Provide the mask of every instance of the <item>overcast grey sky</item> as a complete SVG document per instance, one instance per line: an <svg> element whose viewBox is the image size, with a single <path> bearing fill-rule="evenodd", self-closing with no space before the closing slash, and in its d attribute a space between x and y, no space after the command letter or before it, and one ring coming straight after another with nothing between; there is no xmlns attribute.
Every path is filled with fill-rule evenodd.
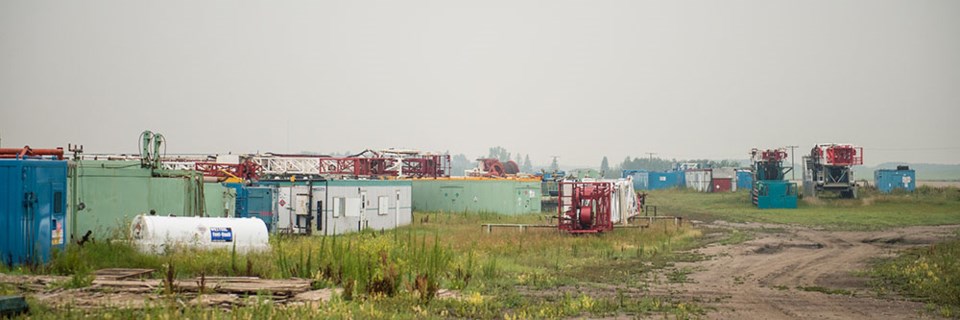
<svg viewBox="0 0 960 320"><path fill-rule="evenodd" d="M864 145L867 164L889 161L960 163L960 1L836 1L555 1L164 1L70 1L0 0L0 134L3 146L65 146L68 142L85 144L87 152L136 152L136 137L144 128L162 132L168 139L168 152L338 151L393 147L483 155L488 147L500 145L514 152L530 153L535 163L547 163L551 155L561 156L561 163L598 165L603 155L615 162L652 151L665 158L746 158L750 148L798 145L805 150L817 142L847 142Z"/></svg>

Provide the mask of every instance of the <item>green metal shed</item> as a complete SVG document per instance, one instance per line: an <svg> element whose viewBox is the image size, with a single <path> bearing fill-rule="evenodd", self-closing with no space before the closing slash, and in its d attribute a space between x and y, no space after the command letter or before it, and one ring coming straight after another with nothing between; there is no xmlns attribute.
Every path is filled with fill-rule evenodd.
<svg viewBox="0 0 960 320"><path fill-rule="evenodd" d="M541 212L541 183L539 179L501 179L479 178L443 178L441 179L422 179L412 180L412 192L413 210L418 211L441 212L467 212L472 213L487 212L501 214L512 215Z"/></svg>
<svg viewBox="0 0 960 320"><path fill-rule="evenodd" d="M125 232L128 224L135 215L149 213L152 209L159 215L197 216L202 215L220 217L234 215L235 191L218 183L203 183L202 174L191 171L156 170L141 167L139 162L131 161L112 161L82 160L71 162L68 174L68 221L72 238L77 239L92 230L94 236L101 237L108 236L115 231Z"/></svg>

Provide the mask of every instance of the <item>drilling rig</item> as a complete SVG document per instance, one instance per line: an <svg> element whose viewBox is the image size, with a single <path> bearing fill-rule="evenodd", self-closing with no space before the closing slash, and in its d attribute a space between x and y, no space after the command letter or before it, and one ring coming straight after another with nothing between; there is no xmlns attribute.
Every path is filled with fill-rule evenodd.
<svg viewBox="0 0 960 320"><path fill-rule="evenodd" d="M817 197L821 192L836 192L840 198L857 198L857 189L853 174L852 165L863 165L863 148L848 144L825 143L814 146L808 156L804 156L805 169L803 183L805 196Z"/></svg>
<svg viewBox="0 0 960 320"><path fill-rule="evenodd" d="M753 165L753 187L751 193L753 204L761 209L774 208L797 208L797 184L785 180L786 174L792 171L794 167L785 167L782 162L788 157L784 148L777 149L759 150L755 148L751 150L751 157Z"/></svg>

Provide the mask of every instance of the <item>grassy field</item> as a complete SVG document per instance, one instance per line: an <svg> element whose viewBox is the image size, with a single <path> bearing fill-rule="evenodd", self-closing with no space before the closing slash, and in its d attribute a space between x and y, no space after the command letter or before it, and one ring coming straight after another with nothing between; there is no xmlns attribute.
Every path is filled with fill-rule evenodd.
<svg viewBox="0 0 960 320"><path fill-rule="evenodd" d="M928 310L946 317L960 318L960 240L954 240L928 247L908 251L896 258L885 260L876 264L870 272L875 280L874 285L880 293L886 293L890 290L928 303Z"/></svg>
<svg viewBox="0 0 960 320"><path fill-rule="evenodd" d="M72 247L46 268L6 270L2 272L71 275L70 280L60 284L64 289L90 286L92 270L109 267L152 268L158 270L152 277L161 278L169 270L176 278L219 275L257 276L268 278L312 278L315 287L341 287L345 292L322 307L295 307L270 304L254 304L230 309L187 307L175 304L177 293L158 293L172 302L140 310L96 309L52 309L34 301L32 318L120 317L261 318L283 317L314 318L378 318L386 316L398 318L540 318L661 314L684 319L704 312L698 306L674 301L669 297L624 294L621 290L645 288L651 270L700 257L676 253L699 245L699 231L666 223L645 229L619 229L601 236L572 236L558 233L553 229L531 230L521 233L515 229L497 230L490 234L481 231L481 223L546 223L541 215L516 216L416 213L414 225L387 232L368 232L335 237L278 237L271 240L272 252L244 255L226 251L201 251L179 250L158 256L141 254L122 241L101 241L81 247ZM439 289L455 290L462 299L432 299Z"/></svg>
<svg viewBox="0 0 960 320"><path fill-rule="evenodd" d="M703 259L685 251L705 244L700 229L673 226L671 220L645 229L619 229L601 236L570 236L551 229L496 229L490 235L480 228L483 223L549 224L547 215L504 216L487 214L415 213L413 225L386 232L367 232L334 237L272 237L271 251L244 255L225 250L213 251L176 250L160 255L141 254L122 239L104 239L60 253L50 265L39 268L0 269L3 273L68 275L68 279L55 285L61 289L82 288L91 285L93 270L116 267L156 269L153 278L211 276L255 276L265 278L309 278L315 288L337 287L345 290L331 301L315 306L294 306L270 302L269 296L256 296L257 302L227 308L186 306L180 293L157 291L158 302L145 309L53 308L32 299L32 319L108 318L385 318L503 318L507 319L665 315L672 318L693 318L705 314L704 307L667 296L646 295L648 285L662 282L685 283L690 270L672 268L675 262ZM838 230L872 230L908 225L960 224L960 190L953 188L922 188L912 194L879 195L867 192L861 200L830 199L804 200L796 210L758 210L750 204L747 193L708 194L677 190L651 192L647 203L658 206L660 215L679 215L688 219L795 224ZM872 273L880 284L928 302L942 314L956 315L957 300L936 300L938 294L957 289L957 249L960 245L956 242L908 253L901 258L880 263ZM711 237L710 241L732 245L750 240L756 231L708 230L726 232L723 237ZM0 284L0 294L20 294L19 288ZM458 298L434 298L439 290L453 290Z"/></svg>
<svg viewBox="0 0 960 320"><path fill-rule="evenodd" d="M732 193L700 193L684 190L663 190L649 192L648 204L657 206L661 215L677 215L706 221L721 220L733 222L757 222L801 225L819 227L835 230L870 230L885 229L899 226L960 224L960 188L940 188L920 187L913 193L898 193L883 195L864 189L860 199L817 199L807 198L800 200L798 209L775 209L759 210L752 205L747 191Z"/></svg>

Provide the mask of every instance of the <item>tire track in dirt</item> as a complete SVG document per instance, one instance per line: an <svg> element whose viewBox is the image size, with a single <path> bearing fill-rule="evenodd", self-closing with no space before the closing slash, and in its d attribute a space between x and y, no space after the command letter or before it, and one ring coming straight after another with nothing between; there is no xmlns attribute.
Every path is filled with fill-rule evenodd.
<svg viewBox="0 0 960 320"><path fill-rule="evenodd" d="M651 286L648 294L671 295L680 299L689 299L710 308L706 318L720 319L911 319L932 317L922 313L923 304L892 297L878 298L868 286L867 279L856 276L853 272L866 269L870 259L889 255L906 248L938 242L952 235L960 226L922 226L870 232L826 231L794 226L761 225L765 228L782 228L782 233L756 232L755 239L735 245L715 245L695 250L711 258L702 261L676 264L675 268L689 268L694 271L687 276L691 283L663 283ZM761 228L758 224L722 224L709 226L747 230ZM829 294L815 291L814 287L853 294ZM663 279L670 270L664 270L659 277Z"/></svg>

